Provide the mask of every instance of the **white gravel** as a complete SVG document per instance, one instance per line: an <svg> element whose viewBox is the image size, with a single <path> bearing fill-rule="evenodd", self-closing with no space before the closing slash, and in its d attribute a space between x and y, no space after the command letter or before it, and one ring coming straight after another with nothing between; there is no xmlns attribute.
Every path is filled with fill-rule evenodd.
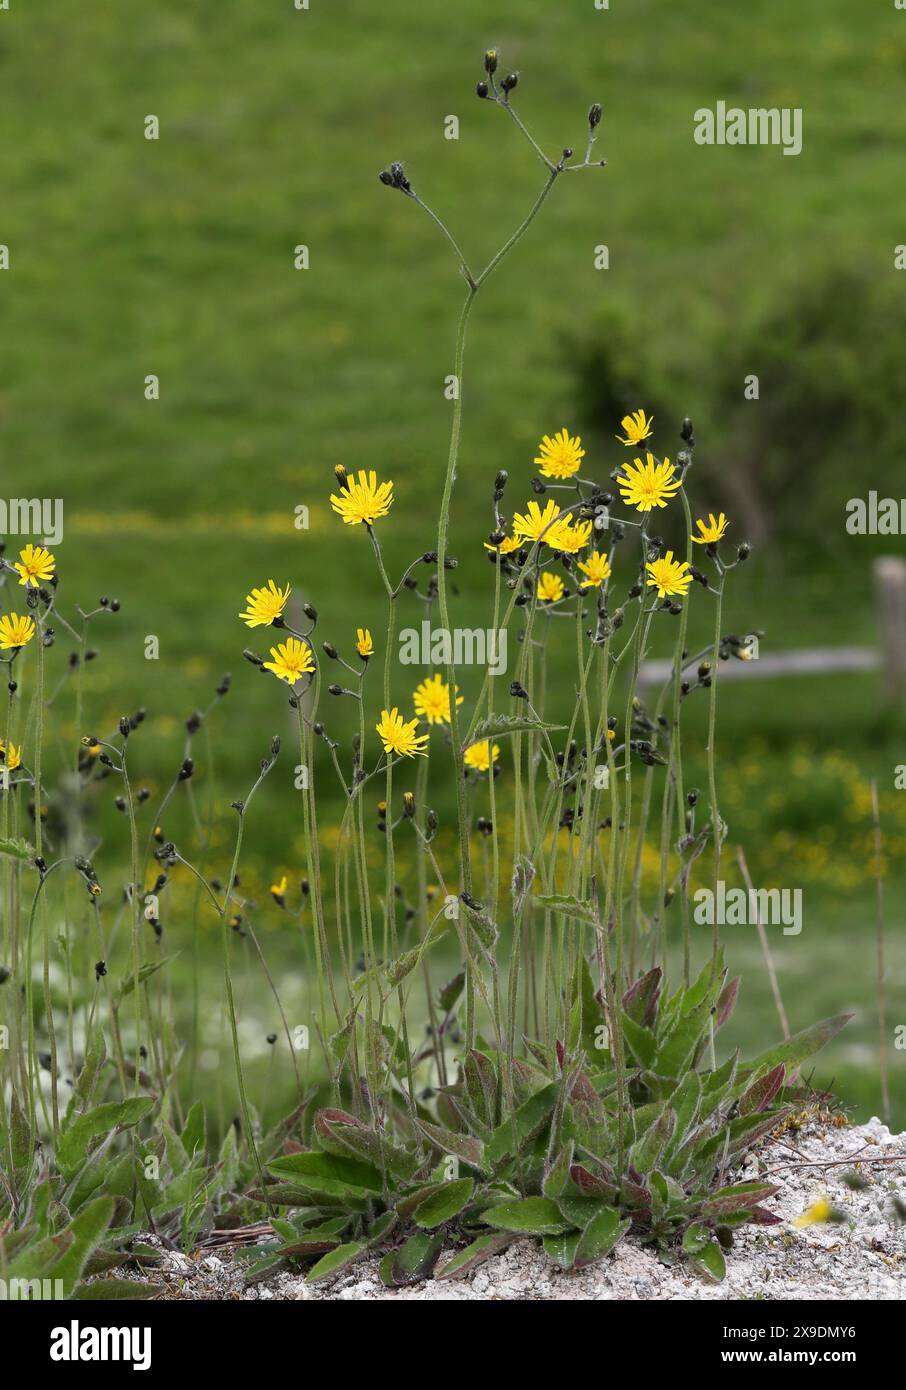
<svg viewBox="0 0 906 1390"><path fill-rule="evenodd" d="M742 1228L726 1255L727 1278L719 1285L704 1282L681 1263L667 1266L630 1236L604 1261L578 1273L553 1269L538 1242L521 1239L463 1280L429 1281L394 1291L382 1287L375 1258L364 1260L326 1285L309 1286L299 1274L282 1274L247 1287L241 1270L226 1251L189 1257L165 1251L160 1268L146 1277L161 1285L161 1298L233 1300L572 1300L841 1300L892 1301L906 1298L906 1225L901 1222L890 1199L895 1193L906 1204L906 1133L895 1136L876 1118L861 1127L822 1126L786 1135L750 1158L739 1178L763 1176L780 1185L780 1191L765 1204L783 1219L779 1226ZM798 1228L791 1223L824 1193L845 1216L845 1221ZM863 1190L851 1190L841 1176L856 1170L870 1185Z"/></svg>

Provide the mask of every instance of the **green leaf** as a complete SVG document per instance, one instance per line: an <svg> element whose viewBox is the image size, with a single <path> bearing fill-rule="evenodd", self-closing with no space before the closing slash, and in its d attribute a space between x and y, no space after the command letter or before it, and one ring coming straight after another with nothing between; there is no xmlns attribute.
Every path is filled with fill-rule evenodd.
<svg viewBox="0 0 906 1390"><path fill-rule="evenodd" d="M574 1260L576 1268L582 1268L601 1259L610 1252L630 1227L631 1222L628 1218L621 1221L617 1212L612 1208L605 1207L594 1216L583 1231L574 1255Z"/></svg>
<svg viewBox="0 0 906 1390"><path fill-rule="evenodd" d="M0 840L0 854L22 861L33 861L36 853L35 848L23 838L3 837Z"/></svg>
<svg viewBox="0 0 906 1390"><path fill-rule="evenodd" d="M458 1158L469 1166L480 1171L487 1171L484 1147L480 1140L471 1136L448 1130L430 1123L416 1120L416 1126L433 1145L446 1155L451 1155Z"/></svg>
<svg viewBox="0 0 906 1390"><path fill-rule="evenodd" d="M268 1167L275 1175L303 1188L311 1188L341 1196L347 1191L366 1193L379 1193L384 1189L380 1172L370 1164L320 1151L311 1151L286 1155L270 1161Z"/></svg>
<svg viewBox="0 0 906 1390"><path fill-rule="evenodd" d="M682 1248L687 1254L694 1256L698 1254L709 1244L711 1237L709 1228L700 1222L689 1226L683 1235Z"/></svg>
<svg viewBox="0 0 906 1390"><path fill-rule="evenodd" d="M508 1202L495 1206L484 1212L481 1220L497 1229L520 1234L543 1235L557 1235L569 1230L569 1223L564 1220L556 1203L545 1197L533 1197Z"/></svg>
<svg viewBox="0 0 906 1390"><path fill-rule="evenodd" d="M724 1279L726 1272L725 1260L719 1245L716 1241L712 1241L692 1257L694 1264L706 1277L715 1282L720 1282Z"/></svg>
<svg viewBox="0 0 906 1390"><path fill-rule="evenodd" d="M439 990L438 1005L443 1016L449 1014L455 1006L463 992L465 980L465 971L461 971Z"/></svg>
<svg viewBox="0 0 906 1390"><path fill-rule="evenodd" d="M463 1276L471 1272L487 1259L500 1252L510 1244L513 1238L509 1233L495 1232L478 1238L462 1250L453 1255L435 1275L438 1280L450 1279Z"/></svg>
<svg viewBox="0 0 906 1390"><path fill-rule="evenodd" d="M646 1067L651 1067L657 1050L657 1044L655 1036L649 1029L637 1023L629 1015L623 1015L623 1031L627 1046L639 1065Z"/></svg>
<svg viewBox="0 0 906 1390"><path fill-rule="evenodd" d="M71 1223L68 1229L72 1236L72 1242L59 1261L51 1267L50 1278L62 1280L63 1298L69 1298L90 1256L103 1239L111 1222L114 1212L114 1200L110 1197L101 1197L86 1206Z"/></svg>
<svg viewBox="0 0 906 1390"><path fill-rule="evenodd" d="M743 1070L746 1075L760 1074L783 1063L787 1069L788 1075L798 1068L805 1060L831 1040L852 1018L853 1014L842 1014L822 1021L796 1034L791 1038L762 1054L752 1062L744 1066Z"/></svg>
<svg viewBox="0 0 906 1390"><path fill-rule="evenodd" d="M421 1232L409 1238L398 1250L388 1252L381 1262L380 1277L387 1287L397 1287L416 1282L429 1275L435 1264L443 1245L443 1236Z"/></svg>
<svg viewBox="0 0 906 1390"><path fill-rule="evenodd" d="M515 1134L516 1142L520 1148L529 1139L538 1133L553 1110L559 1094L559 1083L554 1081L534 1094L515 1112ZM494 1132L486 1147L486 1159L495 1166L512 1153L514 1141L514 1120L508 1117Z"/></svg>
<svg viewBox="0 0 906 1390"><path fill-rule="evenodd" d="M367 1247L365 1242L351 1242L340 1246L326 1254L319 1260L308 1273L306 1282L310 1284L315 1283L335 1275L354 1263Z"/></svg>
<svg viewBox="0 0 906 1390"><path fill-rule="evenodd" d="M156 1296L160 1291L157 1286L141 1281L117 1278L97 1279L79 1286L72 1295L73 1299L88 1301L130 1300L144 1300Z"/></svg>
<svg viewBox="0 0 906 1390"><path fill-rule="evenodd" d="M153 961L146 962L139 967L137 974L138 983L143 984L168 963L176 958L177 952ZM117 992L117 1003L120 1003L134 991L136 983L136 975L134 971L122 981Z"/></svg>
<svg viewBox="0 0 906 1390"><path fill-rule="evenodd" d="M566 726L557 724L549 724L525 715L515 716L502 714L480 721L476 726L468 746L488 740L522 732L538 733L545 730L550 733L563 730Z"/></svg>
<svg viewBox="0 0 906 1390"><path fill-rule="evenodd" d="M571 894L557 895L538 894L533 896L531 900L535 906L592 926L596 924L596 919L593 904L588 901L581 901Z"/></svg>
<svg viewBox="0 0 906 1390"><path fill-rule="evenodd" d="M419 1205L414 1214L415 1223L422 1229L432 1230L455 1217L468 1205L474 1190L474 1182L470 1177L447 1182L441 1190L432 1194Z"/></svg>
<svg viewBox="0 0 906 1390"><path fill-rule="evenodd" d="M62 1134L56 1149L56 1160L60 1169L67 1177L72 1176L84 1161L93 1140L116 1129L134 1126L151 1111L154 1105L154 1099L145 1097L137 1097L118 1102L111 1102L100 1105L75 1118Z"/></svg>
<svg viewBox="0 0 906 1390"><path fill-rule="evenodd" d="M571 1230L558 1235L548 1235L543 1237L543 1245L545 1252L550 1260L561 1269L567 1270L573 1268L576 1252L582 1233L576 1230Z"/></svg>

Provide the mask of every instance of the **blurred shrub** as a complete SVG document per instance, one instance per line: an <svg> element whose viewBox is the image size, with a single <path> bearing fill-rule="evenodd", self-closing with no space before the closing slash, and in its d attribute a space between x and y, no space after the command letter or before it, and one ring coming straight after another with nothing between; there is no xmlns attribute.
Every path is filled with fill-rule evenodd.
<svg viewBox="0 0 906 1390"><path fill-rule="evenodd" d="M745 519L745 531L754 542L772 537L811 550L834 550L844 533L846 500L874 489L882 496L906 496L906 419L901 407L902 362L906 349L906 297L858 270L837 268L777 291L770 306L747 322L731 324L704 355L696 344L681 359L675 346L666 357L649 324L633 319L623 309L608 309L583 335L569 342L582 427L607 439L611 420L642 404L670 428L655 435L662 449L670 450L679 421L702 392L689 386L707 360L708 415L695 414L700 443L697 474L720 483L719 503ZM743 383L751 375L758 376L758 400L746 400ZM877 549L890 548L890 537L876 540Z"/></svg>

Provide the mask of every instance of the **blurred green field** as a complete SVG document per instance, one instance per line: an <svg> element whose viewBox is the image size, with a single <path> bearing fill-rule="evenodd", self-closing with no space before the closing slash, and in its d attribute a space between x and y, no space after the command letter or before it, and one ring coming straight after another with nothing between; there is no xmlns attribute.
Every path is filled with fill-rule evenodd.
<svg viewBox="0 0 906 1390"><path fill-rule="evenodd" d="M526 498L537 439L566 423L585 438L590 475L605 478L622 454L598 418L583 420L591 389L576 344L600 336L614 312L644 341L644 366L620 365L638 394L621 405L650 405L656 383L697 423L698 510L730 508L718 484L728 437L718 415L723 354L795 285L850 267L902 301L891 257L904 232L897 202L905 127L906 18L889 4L856 14L848 0L765 0L753 9L710 0L641 0L600 13L592 4L465 0L450 6L313 0L309 12L253 0L163 0L149 7L49 0L0 14L1 234L12 264L0 281L0 435L6 495L63 498L66 538L58 549L61 611L115 594L123 610L91 630L101 654L86 681L86 719L99 735L140 704L149 712L134 754L138 778L159 796L183 757L182 723L231 669L235 687L212 721L220 856L231 828L228 803L245 792L274 733L292 733L283 693L240 658L255 637L236 618L249 588L273 576L320 610L319 634L350 653L357 625L370 625L380 649L384 607L366 536L346 533L327 503L336 463L394 478L397 502L381 533L393 574L432 545L452 408L443 393L462 288L447 246L413 204L378 184L378 169L401 157L415 188L450 222L476 266L489 258L533 202L544 172L503 114L473 95L489 43L521 74L518 107L547 151L583 144L588 103L605 104L599 148L609 167L563 179L531 234L482 293L471 326L463 449L451 531L457 624L488 625L493 573L484 552L494 471L510 470L509 509ZM849 1008L858 1016L817 1067L861 1116L878 1110L868 781L878 778L886 836L891 1082L900 1124L906 1123L906 1054L892 1051L893 1025L906 1022L906 810L894 790L894 765L906 761L904 710L881 708L874 676L727 685L721 696L719 744L731 841L744 843L755 881L801 884L806 895L804 933L776 944L793 1026ZM813 484L772 499L788 528L733 577L726 628L765 630L762 650L875 641L870 544L844 534L845 498L869 487L906 495L903 456L853 457L850 492L835 474L820 496L840 524L817 537L809 525ZM300 813L286 753L251 824L242 881L259 897L269 961L292 995L299 944L266 899L273 876L302 874ZM717 100L804 109L804 152L791 159L775 148L700 148L692 142L692 112ZM777 1029L756 945L727 943L746 980L733 1041L762 1048ZM101 805L99 865L115 880L127 843L110 795ZM273 1026L266 987L252 967L241 997L250 1035ZM187 933L179 919L166 926L181 1014L188 986ZM704 782L705 709L689 703L690 778ZM56 699L64 739L50 758L71 758L76 729L70 689ZM207 1011L220 1010L213 935L201 983ZM349 740L354 714L339 701L328 710L333 736ZM571 676L554 688L554 716L574 708ZM679 418L658 420L658 445L673 454ZM394 666L394 697L409 704L412 670ZM796 447L821 479L807 420ZM433 782L432 801L449 818L453 790ZM50 670L62 676L69 645L60 631ZM160 376L160 401L144 400L146 375ZM160 141L142 138L147 114L160 118ZM609 246L610 270L594 270L594 247ZM296 245L309 246L310 269L293 269ZM447 115L459 115L460 140L443 138ZM144 659L147 635L160 638L160 660ZM462 672L466 701L478 692L476 672ZM295 507L309 507L310 529L294 529ZM733 514L733 538L747 535L749 517ZM188 832L185 806L166 830ZM199 774L212 773L200 741Z"/></svg>

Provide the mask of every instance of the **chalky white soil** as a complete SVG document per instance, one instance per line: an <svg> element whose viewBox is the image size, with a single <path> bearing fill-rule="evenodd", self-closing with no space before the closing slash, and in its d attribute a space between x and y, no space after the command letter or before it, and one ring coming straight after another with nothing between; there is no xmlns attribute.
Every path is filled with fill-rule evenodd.
<svg viewBox="0 0 906 1390"><path fill-rule="evenodd" d="M365 1260L323 1285L309 1287L301 1275L282 1274L248 1287L228 1250L187 1256L165 1251L160 1267L140 1277L160 1285L161 1299L294 1300L739 1300L744 1299L889 1301L906 1299L906 1224L901 1223L890 1199L894 1193L906 1204L906 1133L895 1137L878 1119L850 1128L821 1127L785 1136L751 1157L737 1180L763 1176L781 1188L766 1205L783 1219L779 1226L743 1228L726 1254L727 1277L721 1285L706 1283L679 1263L669 1268L629 1236L603 1262L575 1274L553 1269L537 1241L520 1240L462 1280L426 1282L395 1291L385 1290L378 1276L376 1259ZM845 1214L844 1222L797 1228L791 1223L823 1193ZM854 1170L870 1182L866 1190L852 1191L841 1178Z"/></svg>

